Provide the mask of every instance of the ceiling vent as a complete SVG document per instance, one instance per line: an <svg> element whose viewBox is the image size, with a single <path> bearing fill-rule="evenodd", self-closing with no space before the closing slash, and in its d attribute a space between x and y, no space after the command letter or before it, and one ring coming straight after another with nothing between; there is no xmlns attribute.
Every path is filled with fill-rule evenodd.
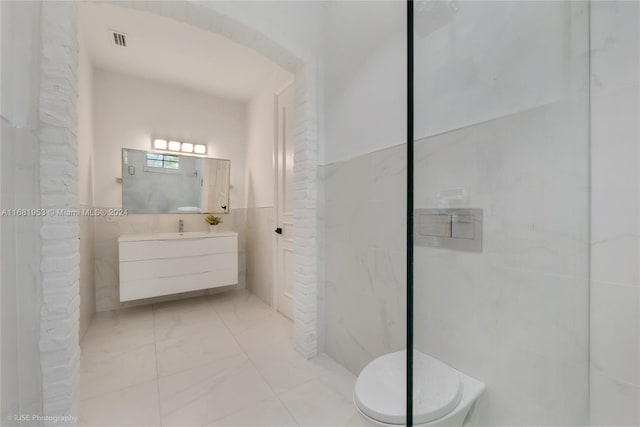
<svg viewBox="0 0 640 427"><path fill-rule="evenodd" d="M115 44L122 47L126 47L126 34L121 32L110 30L110 32L112 35Z"/></svg>

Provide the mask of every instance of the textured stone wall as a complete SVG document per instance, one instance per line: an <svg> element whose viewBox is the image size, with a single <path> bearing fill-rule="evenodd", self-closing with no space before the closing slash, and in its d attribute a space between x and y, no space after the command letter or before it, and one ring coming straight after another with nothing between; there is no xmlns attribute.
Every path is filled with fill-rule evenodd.
<svg viewBox="0 0 640 427"><path fill-rule="evenodd" d="M41 30L41 67L39 112L40 124L39 176L40 182L40 203L42 209L74 209L78 207L78 177L76 129L77 69L78 65L75 4L70 2L43 2ZM41 242L41 256L40 267L43 298L41 312L39 349L41 353L43 412L45 416L68 415L77 414L77 398L79 371L79 228L77 216L48 215L43 218L40 232ZM44 422L59 425L54 422Z"/></svg>

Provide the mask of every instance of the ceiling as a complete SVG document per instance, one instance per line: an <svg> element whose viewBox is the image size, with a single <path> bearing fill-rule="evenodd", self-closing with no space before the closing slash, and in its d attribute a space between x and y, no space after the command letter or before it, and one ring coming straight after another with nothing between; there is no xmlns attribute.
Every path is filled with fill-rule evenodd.
<svg viewBox="0 0 640 427"><path fill-rule="evenodd" d="M167 18L150 13L116 5L88 2L80 2L79 13L80 44L85 44L94 67L110 70L199 91L234 100L247 101L265 87L276 88L281 86L291 78L291 74L255 51L238 44L222 36ZM116 45L110 29L126 34L126 48Z"/></svg>

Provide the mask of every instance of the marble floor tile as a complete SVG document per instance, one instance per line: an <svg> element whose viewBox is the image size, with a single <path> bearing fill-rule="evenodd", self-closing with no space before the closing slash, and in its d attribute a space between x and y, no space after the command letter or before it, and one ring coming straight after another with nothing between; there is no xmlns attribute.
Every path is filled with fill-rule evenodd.
<svg viewBox="0 0 640 427"><path fill-rule="evenodd" d="M227 328L215 311L211 302L205 298L197 298L195 299L177 301L181 304L159 304L154 307L154 320L156 339L159 341L172 338L176 338L196 333L217 332L227 331Z"/></svg>
<svg viewBox="0 0 640 427"><path fill-rule="evenodd" d="M193 310L197 309L211 306L211 301L205 295L201 296L180 299L174 300L165 301L153 304L154 311L174 311Z"/></svg>
<svg viewBox="0 0 640 427"><path fill-rule="evenodd" d="M273 390L277 393L281 393L305 382L318 377L322 370L312 361L306 359L294 349L292 338L290 333L292 329L292 321L277 313L265 319L260 323L248 329L236 336L236 338L254 365Z"/></svg>
<svg viewBox="0 0 640 427"><path fill-rule="evenodd" d="M352 397L357 377L341 365L336 362L326 354L321 354L312 360L312 363L319 369L320 373L318 377L319 380L348 398Z"/></svg>
<svg viewBox="0 0 640 427"><path fill-rule="evenodd" d="M160 412L158 390L158 385L156 379L121 390L107 393L82 401L78 426L160 426Z"/></svg>
<svg viewBox="0 0 640 427"><path fill-rule="evenodd" d="M294 350L291 321L275 311L249 292L245 290L228 292L214 296L195 298L98 314L81 342L81 409L79 425L248 426L284 426L307 425L319 426L362 425L363 419L355 410L351 398L356 377L324 354L308 361Z"/></svg>
<svg viewBox="0 0 640 427"><path fill-rule="evenodd" d="M245 290L239 290L217 295L209 296L216 312L233 334L238 334L259 323L264 319L274 314L274 310L253 294Z"/></svg>
<svg viewBox="0 0 640 427"><path fill-rule="evenodd" d="M96 313L87 332L92 334L111 333L115 331L140 327L153 327L153 311L151 306L139 306L124 309L105 312Z"/></svg>
<svg viewBox="0 0 640 427"><path fill-rule="evenodd" d="M367 419L357 411L346 421L347 422L343 425L351 427L378 427L381 425L375 422L374 422Z"/></svg>
<svg viewBox="0 0 640 427"><path fill-rule="evenodd" d="M153 313L150 307L136 307L117 311L97 313L82 340L81 345L83 350L102 351L109 353L119 352L136 348L144 344L149 344L154 342L154 324Z"/></svg>
<svg viewBox="0 0 640 427"><path fill-rule="evenodd" d="M282 314L273 310L259 321L239 333L235 334L237 339L245 348L252 349L257 349L266 347L283 346L293 346L293 322Z"/></svg>
<svg viewBox="0 0 640 427"><path fill-rule="evenodd" d="M357 419L358 414L351 397L344 395L340 387L319 379L314 379L279 395L280 399L301 426L348 426L353 419Z"/></svg>
<svg viewBox="0 0 640 427"><path fill-rule="evenodd" d="M239 427L244 426L267 427L283 427L298 426L298 424L280 401L280 400L274 397L258 403L250 407L216 421L208 426L213 427Z"/></svg>
<svg viewBox="0 0 640 427"><path fill-rule="evenodd" d="M233 356L233 357L198 367L159 379L160 398L162 421L163 425L200 426L242 410L275 395L267 384L245 356Z"/></svg>
<svg viewBox="0 0 640 427"><path fill-rule="evenodd" d="M234 338L228 330L216 330L203 332L199 330L195 333L174 338L158 341L156 345L158 369L158 373L161 377L234 356L245 357L244 353Z"/></svg>
<svg viewBox="0 0 640 427"><path fill-rule="evenodd" d="M150 329L141 329L137 328L125 329L109 334L103 334L99 336L92 335L84 337L81 346L84 352L96 353L100 352L106 355L115 354L135 349L143 345L154 343L154 331L152 326Z"/></svg>
<svg viewBox="0 0 640 427"><path fill-rule="evenodd" d="M143 345L137 348L116 353L111 352L89 351L85 350L81 354L81 375L80 379L81 395L83 400L103 393L121 390L128 387L155 379L157 377L155 343Z"/></svg>

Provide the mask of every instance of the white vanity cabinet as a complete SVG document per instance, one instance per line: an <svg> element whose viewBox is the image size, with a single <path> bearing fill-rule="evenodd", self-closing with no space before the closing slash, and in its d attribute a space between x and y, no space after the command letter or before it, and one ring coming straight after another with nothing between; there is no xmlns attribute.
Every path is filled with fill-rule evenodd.
<svg viewBox="0 0 640 427"><path fill-rule="evenodd" d="M238 283L238 255L237 232L192 232L190 233L164 233L125 235L119 236L119 269L120 301L126 301L231 285Z"/></svg>

